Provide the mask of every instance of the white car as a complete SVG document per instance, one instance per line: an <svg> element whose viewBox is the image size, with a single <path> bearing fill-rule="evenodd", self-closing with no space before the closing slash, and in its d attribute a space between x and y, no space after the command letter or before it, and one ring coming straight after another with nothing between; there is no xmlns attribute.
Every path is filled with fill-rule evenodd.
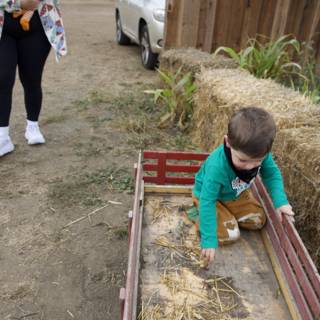
<svg viewBox="0 0 320 320"><path fill-rule="evenodd" d="M115 15L116 19L116 37L118 44L123 45L129 44L131 41L140 45L141 51L141 60L145 68L150 69L154 69L158 61L158 53L162 50L164 33L165 10L166 0L117 0L116 3Z"/></svg>

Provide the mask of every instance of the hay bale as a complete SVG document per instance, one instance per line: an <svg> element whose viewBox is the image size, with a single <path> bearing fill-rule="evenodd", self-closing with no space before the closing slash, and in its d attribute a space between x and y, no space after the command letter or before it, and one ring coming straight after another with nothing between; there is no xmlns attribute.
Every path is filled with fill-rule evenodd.
<svg viewBox="0 0 320 320"><path fill-rule="evenodd" d="M211 54L192 48L186 49L173 49L165 51L161 54L160 59L160 69L174 74L183 65L182 72L185 73L191 72L193 76L201 71L201 68L210 69L217 69L215 68L224 69L222 68L231 69L239 67L236 62L231 59L221 55L214 56Z"/></svg>
<svg viewBox="0 0 320 320"><path fill-rule="evenodd" d="M222 142L223 135L226 134L228 121L231 115L237 110L246 106L254 106L263 108L272 114L276 122L278 129L306 127L320 127L320 108L310 102L310 100L297 92L281 85L272 80L266 79L257 79L246 71L238 69L217 69L215 70L204 70L196 76L198 88L194 98L195 103L194 110L194 133L195 142L198 143L207 151L211 150Z"/></svg>
<svg viewBox="0 0 320 320"><path fill-rule="evenodd" d="M286 191L290 202L296 214L296 226L307 248L318 268L320 268L320 215L318 214L320 210L320 131L313 128L299 128L297 129L288 129L280 131L274 144L273 151L277 162L283 174Z"/></svg>

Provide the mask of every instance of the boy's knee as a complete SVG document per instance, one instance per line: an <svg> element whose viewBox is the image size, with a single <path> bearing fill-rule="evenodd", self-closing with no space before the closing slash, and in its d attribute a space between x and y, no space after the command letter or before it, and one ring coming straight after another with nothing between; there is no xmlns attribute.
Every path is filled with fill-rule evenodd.
<svg viewBox="0 0 320 320"><path fill-rule="evenodd" d="M220 245L229 244L236 242L240 237L240 231L237 223L235 222L237 221L228 221L223 224L223 228L218 228L218 237L219 243Z"/></svg>
<svg viewBox="0 0 320 320"><path fill-rule="evenodd" d="M238 222L240 226L240 227L251 230L258 230L262 229L266 221L266 217L264 212L254 212L241 216L243 217L238 218Z"/></svg>

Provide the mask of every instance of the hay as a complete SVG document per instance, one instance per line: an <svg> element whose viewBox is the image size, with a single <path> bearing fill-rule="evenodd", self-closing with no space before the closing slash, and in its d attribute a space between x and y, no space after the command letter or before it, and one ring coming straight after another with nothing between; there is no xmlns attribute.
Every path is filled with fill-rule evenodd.
<svg viewBox="0 0 320 320"><path fill-rule="evenodd" d="M194 97L195 105L194 121L195 131L194 138L196 143L199 143L204 150L210 151L222 142L223 136L226 133L228 120L235 111L246 106L255 106L263 108L272 114L277 124L278 129L289 128L296 128L305 126L320 127L320 108L312 104L309 99L295 91L287 88L271 80L266 80L258 79L243 70L237 69L232 70L222 69L205 70L197 76L197 85L198 89Z"/></svg>
<svg viewBox="0 0 320 320"><path fill-rule="evenodd" d="M168 320L195 319L204 320L209 319L220 320L235 319L230 315L238 306L238 299L241 297L237 291L232 288L225 278L221 277L215 277L205 280L193 274L190 270L184 268L179 271L170 272L165 271L161 276L161 284L165 286L170 293L171 297L171 302L167 301L166 305L157 304L154 300L152 296L146 301L142 303L141 311L138 318L140 320Z"/></svg>
<svg viewBox="0 0 320 320"><path fill-rule="evenodd" d="M303 240L318 268L320 268L320 215L318 214L320 210L320 131L313 128L299 128L297 129L288 129L280 131L274 144L273 150L275 157L284 177L285 186L289 200L292 205L297 217L296 220L296 226Z"/></svg>
<svg viewBox="0 0 320 320"><path fill-rule="evenodd" d="M160 69L172 73L176 73L180 66L183 66L182 71L184 73L191 72L193 76L201 71L201 68L210 69L223 68L230 69L237 68L237 64L231 59L220 55L214 56L211 54L192 48L186 49L173 49L165 51L161 54L160 59Z"/></svg>

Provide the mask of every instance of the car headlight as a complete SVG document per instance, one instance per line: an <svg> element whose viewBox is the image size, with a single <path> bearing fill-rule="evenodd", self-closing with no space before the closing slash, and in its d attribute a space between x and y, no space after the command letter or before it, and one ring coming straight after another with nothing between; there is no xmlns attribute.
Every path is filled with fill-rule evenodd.
<svg viewBox="0 0 320 320"><path fill-rule="evenodd" d="M165 18L165 10L163 9L156 9L153 11L153 15L154 19L160 22L164 22Z"/></svg>

